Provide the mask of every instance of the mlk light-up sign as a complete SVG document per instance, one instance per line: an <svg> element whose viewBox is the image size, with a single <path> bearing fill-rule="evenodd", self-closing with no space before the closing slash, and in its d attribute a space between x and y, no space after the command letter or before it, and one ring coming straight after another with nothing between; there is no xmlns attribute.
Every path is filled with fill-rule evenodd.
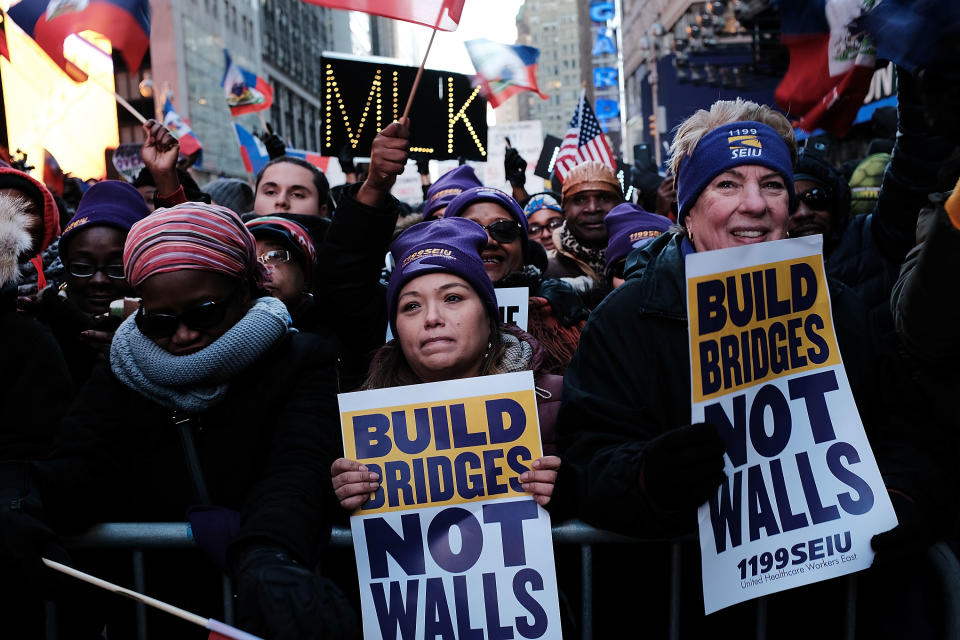
<svg viewBox="0 0 960 640"><path fill-rule="evenodd" d="M613 30L608 25L616 16L616 9L613 2L600 1L590 4L589 14L592 21L593 45L591 52L593 57L593 83L595 91L595 106L596 114L604 131L619 131L619 73L616 63L617 50Z"/></svg>
<svg viewBox="0 0 960 640"><path fill-rule="evenodd" d="M371 144L378 131L401 116L418 68L325 53L322 58L324 107L322 130L322 155L335 157L345 145L355 157L369 157ZM419 90L415 96L410 113L411 119L426 126L414 126L411 131L410 151L438 160L463 157L469 160L485 161L487 152L486 101L472 84L469 76L445 71L424 70Z"/></svg>

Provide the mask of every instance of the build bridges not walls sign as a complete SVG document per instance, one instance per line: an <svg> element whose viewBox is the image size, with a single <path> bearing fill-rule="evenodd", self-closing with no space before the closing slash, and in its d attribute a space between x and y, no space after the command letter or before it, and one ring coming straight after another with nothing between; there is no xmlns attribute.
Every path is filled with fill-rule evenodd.
<svg viewBox="0 0 960 640"><path fill-rule="evenodd" d="M354 157L368 157L376 133L402 115L417 72L417 67L400 66L383 62L324 54L322 59L323 89L322 155L337 156L345 145ZM425 69L410 111L411 125L411 151L436 160L462 158L478 161L487 160L486 101L471 83L470 75Z"/></svg>

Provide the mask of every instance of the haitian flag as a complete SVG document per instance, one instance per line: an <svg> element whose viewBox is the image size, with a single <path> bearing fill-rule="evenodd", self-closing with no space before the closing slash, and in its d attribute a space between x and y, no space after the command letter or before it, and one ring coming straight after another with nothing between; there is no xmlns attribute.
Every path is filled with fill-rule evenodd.
<svg viewBox="0 0 960 640"><path fill-rule="evenodd" d="M248 173L257 174L270 160L269 154L261 140L235 121L234 125L240 147L241 155L245 169ZM331 159L315 152L287 147L285 151L285 155L299 158L315 166L325 173Z"/></svg>
<svg viewBox="0 0 960 640"><path fill-rule="evenodd" d="M178 139L180 146L180 153L185 156L191 156L195 154L201 154L196 157L195 163L198 165L202 164L202 145L193 132L189 125L176 111L168 98L165 102L163 112L163 123L174 135Z"/></svg>
<svg viewBox="0 0 960 640"><path fill-rule="evenodd" d="M781 41L789 48L790 60L787 72L775 91L775 103L790 114L800 118L793 126L809 131L821 128L841 138L848 130L867 94L875 69L876 51L870 40L852 33L849 25L863 13L863 0L782 0L780 4L781 20Z"/></svg>
<svg viewBox="0 0 960 640"><path fill-rule="evenodd" d="M114 48L120 50L129 69L133 71L138 70L149 45L150 23L150 9L148 0L22 0L8 10L8 15L49 55L51 59L75 80L85 80L87 75L65 59L63 52L63 43L68 36L87 30L95 31L109 39Z"/></svg>
<svg viewBox="0 0 960 640"><path fill-rule="evenodd" d="M239 142L241 155L245 169L248 173L255 174L259 172L270 160L269 155L262 141L239 124L234 122L235 131Z"/></svg>
<svg viewBox="0 0 960 640"><path fill-rule="evenodd" d="M512 96L523 91L532 91L542 99L550 98L539 90L536 75L539 50L533 47L524 45L510 45L498 43L485 39L475 39L464 42L477 74L477 78L484 94L491 106L495 108Z"/></svg>
<svg viewBox="0 0 960 640"><path fill-rule="evenodd" d="M233 62L228 51L224 48L225 64L225 70L221 85L224 89L225 100L233 116L269 109L273 102L273 88L264 79Z"/></svg>
<svg viewBox="0 0 960 640"><path fill-rule="evenodd" d="M330 8L361 12L419 24L444 31L454 31L458 26L465 0L304 0L311 4Z"/></svg>

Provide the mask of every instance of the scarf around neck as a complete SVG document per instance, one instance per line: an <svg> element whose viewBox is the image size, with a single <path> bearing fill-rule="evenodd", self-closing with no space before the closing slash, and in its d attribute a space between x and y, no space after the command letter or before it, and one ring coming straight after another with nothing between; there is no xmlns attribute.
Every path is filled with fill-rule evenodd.
<svg viewBox="0 0 960 640"><path fill-rule="evenodd" d="M559 230L560 245L562 249L588 265L597 274L603 274L605 269L605 247L597 248L591 248L583 246L575 237L565 222Z"/></svg>
<svg viewBox="0 0 960 640"><path fill-rule="evenodd" d="M195 353L183 356L176 356L166 351L141 333L135 322L135 315L129 316L116 331L110 350L110 364L114 375L129 388L163 406L193 414L201 413L218 403L226 395L231 379L254 362L290 330L291 319L284 303L274 297L260 297L238 322L210 345Z"/></svg>

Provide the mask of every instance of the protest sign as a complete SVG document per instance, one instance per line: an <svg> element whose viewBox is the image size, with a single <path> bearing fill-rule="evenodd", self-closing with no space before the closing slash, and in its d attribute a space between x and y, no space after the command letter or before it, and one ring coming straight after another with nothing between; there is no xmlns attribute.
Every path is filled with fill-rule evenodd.
<svg viewBox="0 0 960 640"><path fill-rule="evenodd" d="M500 315L499 320L506 324L514 324L524 331L528 330L529 300L529 287L511 287L509 288L497 288L495 291Z"/></svg>
<svg viewBox="0 0 960 640"><path fill-rule="evenodd" d="M322 155L338 156L345 144L354 157L369 157L372 141L380 130L401 116L418 68L393 64L381 58L367 59L325 52L321 60L323 91L325 109L322 124ZM453 72L424 69L419 91L414 95L410 115L411 119L410 152L433 159L464 158L481 161L486 159L487 145L486 101L472 84L470 76Z"/></svg>
<svg viewBox="0 0 960 640"><path fill-rule="evenodd" d="M141 143L125 143L120 145L114 150L112 158L112 163L114 167L123 179L131 183L135 180L145 165L141 157Z"/></svg>
<svg viewBox="0 0 960 640"><path fill-rule="evenodd" d="M497 124L488 128L488 154L482 181L485 185L500 188L510 193L511 187L505 178L504 161L507 145L512 146L527 161L525 190L531 194L545 190L543 178L534 174L536 163L543 146L542 122L536 120Z"/></svg>
<svg viewBox="0 0 960 640"><path fill-rule="evenodd" d="M893 527L898 523L859 416L838 349L822 257L822 237L815 236L693 254L686 257L688 312L691 360L692 422L712 422L726 442L725 479L719 490L698 511L705 609L707 614L738 602L866 569L873 561L870 537Z"/></svg>
<svg viewBox="0 0 960 640"><path fill-rule="evenodd" d="M559 610L549 515L521 487L517 477L542 455L532 372L515 373L343 394L339 397L345 456L362 463L381 477L380 487L351 518L366 639L455 637L560 638Z"/></svg>

